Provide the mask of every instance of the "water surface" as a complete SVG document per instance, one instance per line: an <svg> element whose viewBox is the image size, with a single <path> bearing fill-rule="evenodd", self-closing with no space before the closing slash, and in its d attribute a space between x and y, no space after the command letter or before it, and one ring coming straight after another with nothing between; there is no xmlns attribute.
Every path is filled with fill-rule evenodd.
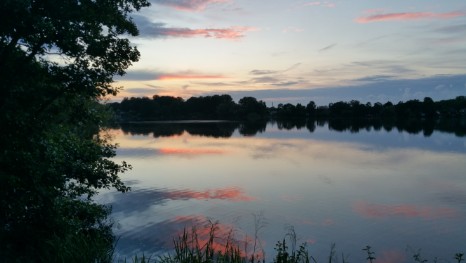
<svg viewBox="0 0 466 263"><path fill-rule="evenodd" d="M239 240L253 237L257 226L261 227L258 234L267 259L271 262L276 241L281 240L290 228L294 226L299 243L306 242L311 253L320 262L327 260L330 244L334 242L340 258L342 251L351 262L363 262L366 256L361 249L370 244L376 253L377 262L411 262L412 254L422 248L422 255L430 261L435 257L452 262L455 252L466 252L466 139L453 134L439 131L415 134L400 130L369 127L365 129L337 131L325 123L290 126L274 123L249 126L235 123L163 123L139 125L125 125L120 129L110 130L119 146L117 160L124 160L132 164L133 170L121 176L133 190L129 193L102 192L98 201L113 205L113 216L116 222L115 232L120 237L116 254L123 257L138 253L155 254L171 249L174 235L181 233L184 227L219 220L220 234L232 229Z"/></svg>

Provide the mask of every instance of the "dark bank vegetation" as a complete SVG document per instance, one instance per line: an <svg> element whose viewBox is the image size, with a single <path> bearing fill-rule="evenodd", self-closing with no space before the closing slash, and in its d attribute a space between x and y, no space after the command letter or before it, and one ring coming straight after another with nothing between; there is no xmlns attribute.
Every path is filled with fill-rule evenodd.
<svg viewBox="0 0 466 263"><path fill-rule="evenodd" d="M395 120L429 119L448 118L457 118L466 117L466 96L459 96L453 99L434 102L431 98L427 97L422 100L411 100L394 104L390 102L383 103L378 102L373 104L369 102L365 104L355 100L347 102L340 101L324 106L318 106L311 100L306 106L299 104L280 104L276 107L267 107L265 103L252 97L245 97L235 103L230 95L220 95L193 97L186 100L176 97L154 95L152 98L145 97L139 98L125 98L120 102L110 103L109 105L117 114L117 120L121 122L130 121L191 120L231 120L252 121L272 119L282 120L299 119L334 119L338 118L351 119L363 119L368 120L372 119Z"/></svg>
<svg viewBox="0 0 466 263"><path fill-rule="evenodd" d="M1 0L0 5L0 217L0 262L111 262L115 239L109 214L109 208L92 202L92 197L98 189L112 187L124 192L128 190L117 175L131 167L124 163L116 163L111 160L115 148L100 131L108 115L107 109L100 104L101 97L118 93L118 89L111 86L113 75L122 75L129 66L139 58L139 52L123 35L138 35L138 30L128 14L150 4L145 0L95 1L90 0Z"/></svg>
<svg viewBox="0 0 466 263"><path fill-rule="evenodd" d="M140 98L126 98L120 103L114 103L108 104L113 108L117 115L118 121L122 122L129 121L186 120L245 120L254 121L263 120L268 118L268 110L266 105L263 101L259 101L255 98L251 97L245 97L240 99L238 103L234 102L230 95L217 95L201 97L192 97L185 101L180 97L160 96L155 95L151 98L144 97Z"/></svg>

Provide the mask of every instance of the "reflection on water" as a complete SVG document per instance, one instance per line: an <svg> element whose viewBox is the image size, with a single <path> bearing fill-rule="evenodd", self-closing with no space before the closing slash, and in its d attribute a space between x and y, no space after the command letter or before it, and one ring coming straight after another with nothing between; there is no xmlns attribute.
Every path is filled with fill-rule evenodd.
<svg viewBox="0 0 466 263"><path fill-rule="evenodd" d="M259 237L269 259L273 256L275 242L282 239L290 225L295 227L300 242L308 242L310 251L319 262L327 258L331 242L336 242L338 251L350 254L349 262L364 262L365 256L360 249L370 244L376 252L377 262L408 262L412 256L405 251L408 245L415 253L420 247L424 257L431 259L435 256L450 261L455 252L464 252L466 217L466 145L461 128L453 129L445 124L419 128L384 127L377 124L347 123L341 122L274 123L253 125L229 122L223 123L166 123L127 125L112 131L119 146L117 158L128 161L135 168L122 177L133 190L126 194L107 192L100 193L99 201L113 205L113 215L117 223L115 231L120 237L116 252L124 257L139 252L158 253L172 249L172 238L191 225L203 225L210 220L220 220L221 233L232 231L243 241L255 235L255 215L263 213L264 217Z"/></svg>
<svg viewBox="0 0 466 263"><path fill-rule="evenodd" d="M286 130L301 129L306 127L309 132L313 133L317 126L322 127L328 125L329 130L342 132L347 131L354 133L360 132L362 130L370 131L372 130L377 131L384 130L389 132L395 129L401 132L406 132L412 134L417 134L421 133L428 138L435 131L440 131L449 133L453 133L457 136L462 137L466 136L466 120L462 119L419 120L399 121L383 121L379 119L368 120L366 119L344 119L314 120L296 119L294 120L284 120L276 122L277 126L279 130ZM266 131L267 122L221 122L209 121L205 122L187 121L180 121L176 122L151 122L129 123L121 124L121 129L126 133L136 135L140 134L145 135L152 134L155 138L180 135L186 132L191 135L197 135L217 138L222 137L228 138L232 136L235 130L238 130L241 135L248 136L252 136Z"/></svg>

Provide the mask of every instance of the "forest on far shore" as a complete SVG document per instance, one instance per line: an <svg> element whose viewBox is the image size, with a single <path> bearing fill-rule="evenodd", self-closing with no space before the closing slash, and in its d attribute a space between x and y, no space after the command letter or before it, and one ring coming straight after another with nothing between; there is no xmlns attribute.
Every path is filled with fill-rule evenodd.
<svg viewBox="0 0 466 263"><path fill-rule="evenodd" d="M450 100L433 101L431 97L426 97L422 101L418 100L401 101L395 104L391 102L382 103L378 102L373 104L369 102L364 104L356 100L340 101L323 106L317 106L313 100L306 105L298 104L294 105L289 103L279 104L275 107L267 107L266 103L253 97L244 97L236 103L230 95L220 95L193 97L186 100L180 97L162 96L155 95L151 98L145 97L138 97L124 98L121 102L109 103L108 106L112 108L115 113L117 122L154 121L181 120L225 120L248 121L305 119L333 119L337 118L354 119L383 119L398 120L452 118L466 118L466 96L460 96Z"/></svg>

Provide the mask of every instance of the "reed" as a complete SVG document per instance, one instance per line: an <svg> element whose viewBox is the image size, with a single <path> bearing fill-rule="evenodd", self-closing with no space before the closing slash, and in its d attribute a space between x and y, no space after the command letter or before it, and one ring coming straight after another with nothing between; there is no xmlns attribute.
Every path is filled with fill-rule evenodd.
<svg viewBox="0 0 466 263"><path fill-rule="evenodd" d="M297 238L294 228L290 227L282 240L277 242L274 249L275 253L271 261L266 261L265 254L261 250L256 248L258 241L252 240L239 242L233 235L233 231L229 231L225 236L218 236L218 223L210 223L208 230L207 236L201 236L197 228L193 226L190 231L185 228L182 234L177 237L173 240L174 248L173 252L152 258L144 255L140 256L135 256L128 262L125 259L124 263L228 263L264 263L268 262L279 263L319 263L310 253L305 242L297 246ZM328 263L349 263L348 258L343 254L338 259L335 242L330 245L330 251L328 255ZM367 246L361 249L366 255L366 263L377 263L376 255L371 246ZM411 251L413 261L423 263L429 262L426 258L422 257L420 249L416 251ZM462 263L465 259L463 253L456 253L452 258L457 263ZM249 254L248 247L254 247ZM437 262L437 257L431 262ZM256 230L256 239L258 238Z"/></svg>

